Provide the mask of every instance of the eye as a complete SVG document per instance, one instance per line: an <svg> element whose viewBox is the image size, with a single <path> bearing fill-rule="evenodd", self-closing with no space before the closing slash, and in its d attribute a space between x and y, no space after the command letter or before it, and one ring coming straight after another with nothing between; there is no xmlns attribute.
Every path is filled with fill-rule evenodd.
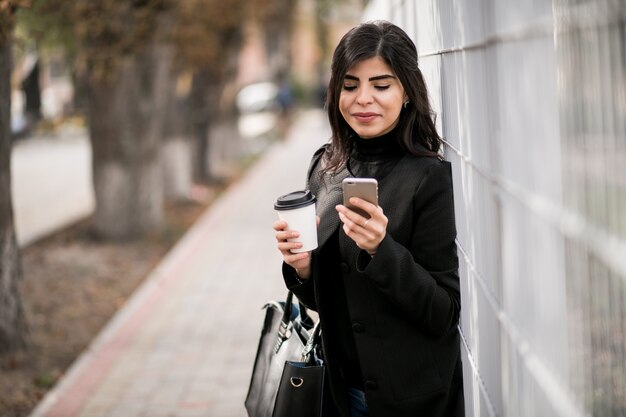
<svg viewBox="0 0 626 417"><path fill-rule="evenodd" d="M354 85L344 85L343 88L343 90L348 91L352 91L356 89L356 86Z"/></svg>
<svg viewBox="0 0 626 417"><path fill-rule="evenodd" d="M375 89L380 91L388 89L391 86L389 85L378 85L374 87L376 88Z"/></svg>

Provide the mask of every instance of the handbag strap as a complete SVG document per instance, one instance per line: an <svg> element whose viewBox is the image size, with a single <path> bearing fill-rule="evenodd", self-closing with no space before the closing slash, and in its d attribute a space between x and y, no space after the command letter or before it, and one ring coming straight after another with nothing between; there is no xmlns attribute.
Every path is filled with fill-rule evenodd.
<svg viewBox="0 0 626 417"><path fill-rule="evenodd" d="M283 309L282 323L286 325L291 321L291 317L293 306L293 292L289 291L284 304Z"/></svg>
<svg viewBox="0 0 626 417"><path fill-rule="evenodd" d="M281 321L286 329L287 326L288 328L288 324L293 321L294 307L294 295L292 291L289 291L285 301L283 304L283 313ZM304 324L309 326L307 328L312 329L314 324L313 319L309 316L307 307L299 301L299 299L295 296L295 300L298 304L298 313L300 317L300 321Z"/></svg>
<svg viewBox="0 0 626 417"><path fill-rule="evenodd" d="M278 353L282 345L291 335L294 330L294 322L292 318L293 308L293 292L289 291L283 306L283 313L278 330L277 339L274 348L274 352ZM318 319L309 334L310 335L305 346L302 353L302 357L309 359L312 352L316 349L319 342L319 337L321 330ZM308 315L306 307L298 300L298 304L300 319L300 325L305 324L302 322L307 321L312 322L312 318Z"/></svg>
<svg viewBox="0 0 626 417"><path fill-rule="evenodd" d="M301 357L301 362L310 362L311 356L317 348L318 346L320 333L321 331L320 321L318 320L315 325L307 342L302 352Z"/></svg>
<svg viewBox="0 0 626 417"><path fill-rule="evenodd" d="M291 318L292 311L293 293L289 291L283 306L283 313L280 324L278 330L278 336L274 348L274 353L277 354L281 347L284 342L291 336L293 325Z"/></svg>

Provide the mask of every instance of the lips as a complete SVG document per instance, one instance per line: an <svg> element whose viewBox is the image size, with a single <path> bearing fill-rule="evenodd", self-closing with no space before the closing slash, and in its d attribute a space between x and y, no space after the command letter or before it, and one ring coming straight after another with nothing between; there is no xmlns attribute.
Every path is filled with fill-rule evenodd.
<svg viewBox="0 0 626 417"><path fill-rule="evenodd" d="M377 118L379 116L377 113L367 112L356 112L358 113L353 113L352 115L357 121L362 122L370 122Z"/></svg>

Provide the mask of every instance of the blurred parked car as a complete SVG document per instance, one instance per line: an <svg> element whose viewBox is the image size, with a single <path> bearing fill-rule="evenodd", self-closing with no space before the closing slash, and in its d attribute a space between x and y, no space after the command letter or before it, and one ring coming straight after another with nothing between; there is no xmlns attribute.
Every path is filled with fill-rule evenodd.
<svg viewBox="0 0 626 417"><path fill-rule="evenodd" d="M238 124L240 133L244 138L256 138L264 135L271 131L276 126L280 109L278 100L279 92L279 88L274 82L258 82L243 87L236 95L236 105L240 115Z"/></svg>
<svg viewBox="0 0 626 417"><path fill-rule="evenodd" d="M253 113L265 111L275 111L278 106L278 100L279 88L274 82L259 82L245 86L237 93L236 100L236 105L241 114Z"/></svg>

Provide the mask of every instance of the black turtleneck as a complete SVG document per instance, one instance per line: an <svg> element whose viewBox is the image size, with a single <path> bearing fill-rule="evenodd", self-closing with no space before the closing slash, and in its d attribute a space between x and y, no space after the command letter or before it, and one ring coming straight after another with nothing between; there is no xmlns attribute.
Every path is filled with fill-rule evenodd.
<svg viewBox="0 0 626 417"><path fill-rule="evenodd" d="M348 163L348 167L351 175L358 177L366 177L375 178L380 181L383 178L392 170L403 155L404 152L398 143L396 137L398 133L398 128L378 137L365 139L356 136L353 142L353 148Z"/></svg>

